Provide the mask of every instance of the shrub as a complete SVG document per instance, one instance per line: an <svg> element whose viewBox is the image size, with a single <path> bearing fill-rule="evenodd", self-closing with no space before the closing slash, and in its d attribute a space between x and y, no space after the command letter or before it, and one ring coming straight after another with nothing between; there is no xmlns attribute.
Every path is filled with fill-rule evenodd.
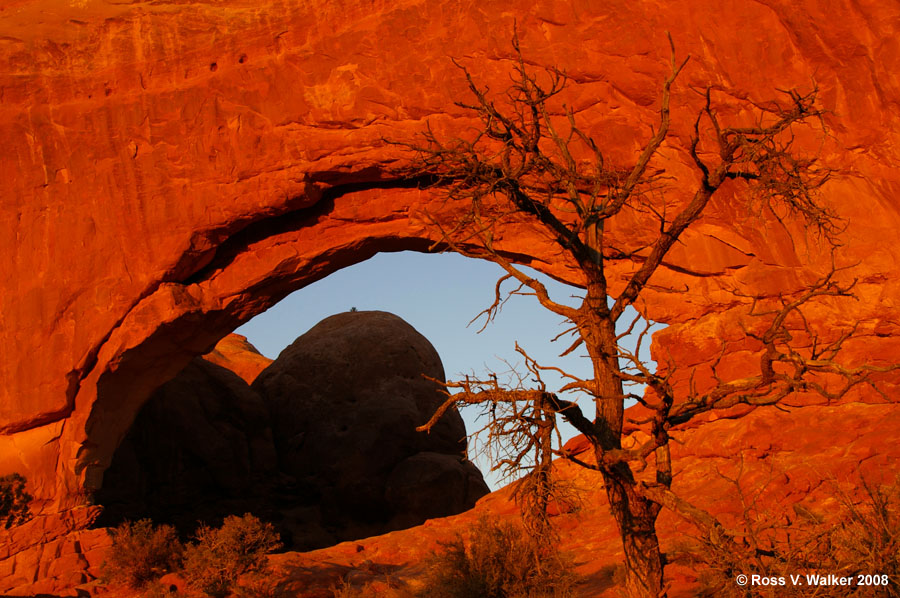
<svg viewBox="0 0 900 598"><path fill-rule="evenodd" d="M846 494L842 494L843 514L839 524L831 533L831 544L834 548L833 559L847 571L865 574L881 574L891 581L878 595L900 598L900 511L900 477L892 485L874 486L863 480L864 495L861 501L852 501Z"/></svg>
<svg viewBox="0 0 900 598"><path fill-rule="evenodd" d="M383 581L371 581L361 586L355 586L346 580L343 581L340 586L332 588L333 598L427 598L426 594L418 595L406 587L406 585L393 578L388 577Z"/></svg>
<svg viewBox="0 0 900 598"><path fill-rule="evenodd" d="M180 591L175 587L166 585L159 580L153 580L145 585L138 598L189 598L188 595Z"/></svg>
<svg viewBox="0 0 900 598"><path fill-rule="evenodd" d="M854 584L850 586L817 586L814 595L820 598L883 597L900 598L897 582L900 577L900 478L893 485L873 486L863 481L864 496L853 501L845 492L836 491L840 511L828 520L800 505L795 505L793 517L782 516L777 518L756 508L746 509L740 526L746 553L740 554L706 539L679 547L677 559L697 566L700 570L698 596L732 598L776 596L786 598L812 595L808 586L792 584L790 575L801 575L801 582L806 584L805 574L831 574L854 577ZM784 578L787 582L784 587L740 587L734 581L737 574ZM879 575L879 581L873 585L856 585L856 574ZM881 579L890 580L886 586L879 583Z"/></svg>
<svg viewBox="0 0 900 598"><path fill-rule="evenodd" d="M423 595L435 598L562 598L570 596L577 579L570 564L560 557L554 548L536 544L521 527L508 523L492 523L482 519L472 528L467 542L461 537L445 545L446 550L435 557L430 566Z"/></svg>
<svg viewBox="0 0 900 598"><path fill-rule="evenodd" d="M237 585L232 588L232 592L235 598L293 598L294 594L290 593L279 580L275 579L268 575L269 571L265 570L247 575L241 578Z"/></svg>
<svg viewBox="0 0 900 598"><path fill-rule="evenodd" d="M177 570L182 563L183 547L177 536L174 527L167 525L154 526L151 520L143 519L133 523L126 520L111 532L113 540L108 559L102 565L104 576L107 580L123 582L134 588L140 588L170 572Z"/></svg>
<svg viewBox="0 0 900 598"><path fill-rule="evenodd" d="M242 517L230 516L226 518L221 528L216 529L204 525L199 528L196 534L196 544L189 545L185 552L185 576L192 586L215 598L221 598L227 595L235 585L241 575L255 572L260 573L267 569L266 554L282 546L271 524L263 523L257 518L248 513Z"/></svg>
<svg viewBox="0 0 900 598"><path fill-rule="evenodd" d="M0 478L0 521L6 529L23 523L30 518L29 503L32 497L25 492L25 478L16 472Z"/></svg>

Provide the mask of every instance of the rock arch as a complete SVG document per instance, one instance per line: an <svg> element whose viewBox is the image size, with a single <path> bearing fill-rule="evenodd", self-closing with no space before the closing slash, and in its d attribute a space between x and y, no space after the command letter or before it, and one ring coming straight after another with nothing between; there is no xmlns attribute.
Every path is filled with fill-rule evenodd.
<svg viewBox="0 0 900 598"><path fill-rule="evenodd" d="M751 103L816 77L834 135L823 142L822 155L838 172L826 196L848 221L845 259L859 263L863 300L850 318L862 322L868 355L897 352L898 251L893 239L900 224L900 156L896 105L900 99L899 16L882 7L864 8L851 1L831 3L826 14L816 2L727 3L711 0L692 7L690 19L680 7L646 3L467 2L444 0L370 3L347 0L126 4L74 3L48 10L40 0L17 0L0 15L0 173L0 236L4 289L0 297L0 472L27 473L41 514L64 522L60 531L82 525L68 515L85 503L122 431L151 387L241 323L295 289L379 251L426 250L435 238L423 209L449 220L456 206L443 204L396 175L404 156L383 138L410 138L427 123L450 135L472 124L455 104L465 86L448 58L459 57L497 87L505 80L514 18L527 54L567 70L573 81L567 99L613 159L631 156L635 132L649 131L668 52L664 31L669 28L680 52L694 55L676 93L675 132L663 155L674 180L692 181L683 144L698 101L690 86L714 86L735 115ZM780 231L747 224L723 201L689 239L660 283L688 283L688 293L649 295L646 315L675 325L657 342L700 359L709 352L705 329L729 317L717 293L727 281L770 289L803 275L804 251ZM502 236L509 255L561 278L571 278L564 263L526 226L510 224Z"/></svg>

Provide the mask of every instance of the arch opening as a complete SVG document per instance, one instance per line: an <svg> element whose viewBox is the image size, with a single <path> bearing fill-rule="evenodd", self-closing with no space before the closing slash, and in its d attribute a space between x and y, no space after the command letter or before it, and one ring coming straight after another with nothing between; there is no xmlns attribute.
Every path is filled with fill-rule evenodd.
<svg viewBox="0 0 900 598"><path fill-rule="evenodd" d="M579 371L585 369L575 356L561 363L553 358L562 349L547 342L563 329L557 317L541 309L531 298L513 297L496 322L477 335L478 325L465 326L491 300L500 269L496 265L451 254L401 253L380 253L370 260L342 269L288 297L238 330L266 355L259 355L253 347L233 337L225 339L230 347L191 361L174 379L161 386L144 405L114 457L94 498L107 509L98 524L111 525L122 519L146 517L175 524L187 534L198 521L217 521L229 514L249 512L279 523L290 548L305 550L423 522L421 513L398 514L377 500L327 497L326 503L356 518L353 526L340 527L340 512L321 513L323 495L310 478L284 473L285 438L272 442L272 431L283 416L266 420L266 408L253 379L301 332L337 310L345 318L384 309L401 315L435 344L445 367L428 375L452 378L485 368L500 371L516 365L513 347L517 341L543 361ZM433 470L440 457L430 454L406 459L406 469ZM355 423L337 422L330 439L342 438ZM354 391L342 390L344 408L357 408ZM546 277L558 296L578 292ZM470 506L483 491L475 488L458 502ZM465 413L469 432L480 426L472 414ZM460 507L446 504L435 516L450 514ZM407 491L403 497L393 497L415 511ZM491 464L481 457L475 461L486 474ZM446 481L431 479L432 483L446 484L436 496L448 496ZM489 473L488 480L496 490L502 479ZM447 441L461 440L458 430Z"/></svg>

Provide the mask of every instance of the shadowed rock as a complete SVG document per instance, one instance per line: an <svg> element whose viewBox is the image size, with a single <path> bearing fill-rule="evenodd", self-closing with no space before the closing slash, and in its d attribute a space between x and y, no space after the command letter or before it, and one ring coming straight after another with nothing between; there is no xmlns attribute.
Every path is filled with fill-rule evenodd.
<svg viewBox="0 0 900 598"><path fill-rule="evenodd" d="M668 67L668 30L681 56L693 56L677 88L667 156L653 168L664 168L676 198L689 199L694 172L688 148L692 124L704 98L692 90L713 86L718 104L737 116L783 89L819 87L831 135L810 147L810 154L838 170L823 190L825 202L848 220L840 262L855 265L860 300L845 312L815 315L858 325L861 338L846 347L862 361L894 362L899 352L900 244L895 244L900 183L900 131L898 25L886 3L817 2L697 3L687 16L680 2L578 3L571 10L560 3L517 2L467 7L439 0L408 6L351 0L336 11L333 2L248 2L119 3L12 0L0 16L0 86L3 90L0 231L5 284L0 306L0 473L24 474L40 517L0 559L0 592L56 592L50 562L69 573L74 569L50 551L50 542L65 542L73 527L88 525L86 497L96 488L124 431L161 377L153 368L168 363L172 374L226 333L292 291L379 251L426 250L437 238L428 213L452 224L453 206L437 205L433 193L392 180L401 153L384 139L414 140L427 121L438 131L466 131L472 121L453 103L465 99L465 79L448 58L457 57L494 90L508 86L509 39L515 21L527 56L573 76L565 101L616 166L632 162L636 146L658 120L659 86ZM718 359L722 334L736 321L730 288L772 295L822 273L773 221L764 227L734 210L745 197L736 185L734 201L720 202L670 255L672 268L656 273L645 316L671 325L654 339L654 353L686 367ZM496 239L499 248L561 279L579 282L534 230L510 221ZM629 223L609 232L612 247L641 242ZM632 265L626 259L609 275L614 295ZM860 393L860 400L881 401L877 393ZM16 579L47 582L28 589Z"/></svg>
<svg viewBox="0 0 900 598"><path fill-rule="evenodd" d="M251 388L234 372L201 358L194 359L176 378L161 386L143 408L116 453L95 500L106 507L99 525L114 525L123 519L148 518L177 525L183 534L190 534L200 520L214 524L229 514L254 513L277 525L290 548L309 549L420 524L427 519L455 514L472 507L488 490L478 469L465 459L465 427L457 412L449 413L430 436L414 430L430 416L442 398L437 385L421 375L443 378L443 367L432 345L402 319L380 311L333 315L296 340L259 377ZM255 353L226 338L230 363L260 362L241 353ZM209 355L222 355L219 347Z"/></svg>
<svg viewBox="0 0 900 598"><path fill-rule="evenodd" d="M428 435L414 430L427 420L443 399L437 385L422 376L444 379L443 365L431 344L411 326L393 314L374 312L345 312L323 320L282 352L278 359L258 376L252 386L263 398L271 411L273 432L282 470L305 486L314 486L320 494L321 517L340 541L420 523L428 518L458 513L474 505L488 490L477 468L465 461L465 427L458 413L449 413ZM419 499L419 494L440 500Z"/></svg>
<svg viewBox="0 0 900 598"><path fill-rule="evenodd" d="M277 459L270 429L268 412L261 398L235 373L197 357L175 378L159 388L141 410L115 455L111 466L106 473L103 486L95 495L96 502L105 506L105 511L98 523L102 525L116 524L123 519L151 518L174 523L186 533L192 531L198 521L211 521L242 509L259 510L277 472Z"/></svg>

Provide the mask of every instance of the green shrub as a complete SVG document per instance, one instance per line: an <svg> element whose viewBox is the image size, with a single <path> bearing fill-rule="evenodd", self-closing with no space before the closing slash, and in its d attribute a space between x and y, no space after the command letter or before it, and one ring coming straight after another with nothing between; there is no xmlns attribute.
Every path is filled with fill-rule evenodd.
<svg viewBox="0 0 900 598"><path fill-rule="evenodd" d="M0 521L6 529L23 523L30 518L29 503L32 497L25 492L26 479L18 473L13 473L0 478Z"/></svg>
<svg viewBox="0 0 900 598"><path fill-rule="evenodd" d="M521 527L508 523L492 523L481 519L472 529L467 541L460 537L445 545L446 550L435 557L430 566L423 595L432 598L564 598L572 595L572 590L577 580L570 563L565 562L552 547L537 545Z"/></svg>
<svg viewBox="0 0 900 598"><path fill-rule="evenodd" d="M216 529L204 525L199 528L196 534L196 544L189 545L185 552L184 568L187 581L194 587L215 598L221 598L229 594L240 576L249 573L260 573L267 569L266 555L281 546L278 536L271 524L263 523L257 518L248 513L242 517L230 516L226 518L221 528Z"/></svg>
<svg viewBox="0 0 900 598"><path fill-rule="evenodd" d="M136 522L126 521L110 532L113 540L108 559L102 565L104 576L107 580L125 583L134 588L140 588L170 572L177 570L182 563L183 547L173 526L165 525L155 526L150 519L143 519Z"/></svg>

